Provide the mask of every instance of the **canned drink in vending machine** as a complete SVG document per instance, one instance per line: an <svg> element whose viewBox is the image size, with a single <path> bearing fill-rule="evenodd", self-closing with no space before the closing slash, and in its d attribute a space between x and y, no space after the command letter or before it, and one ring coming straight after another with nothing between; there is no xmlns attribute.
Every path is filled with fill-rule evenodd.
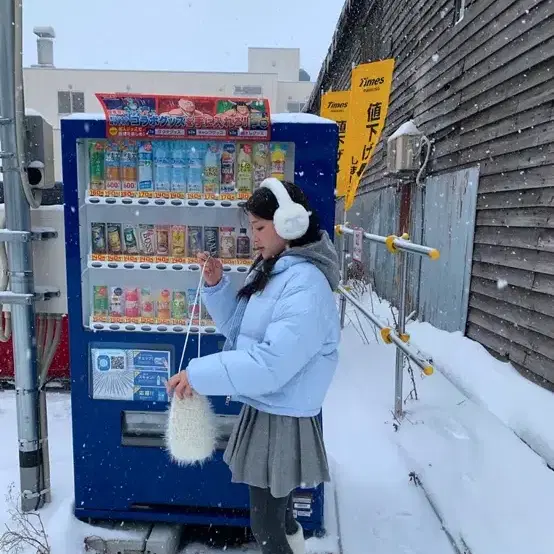
<svg viewBox="0 0 554 554"><path fill-rule="evenodd" d="M93 222L91 225L92 251L92 255L104 255L107 253L106 232L106 224L104 223Z"/></svg>
<svg viewBox="0 0 554 554"><path fill-rule="evenodd" d="M169 255L170 237L170 225L157 225L156 228L156 246L157 256L164 257Z"/></svg>
<svg viewBox="0 0 554 554"><path fill-rule="evenodd" d="M139 251L137 234L136 227L131 224L125 224L123 227L123 233L125 249L126 254L131 256L138 255Z"/></svg>
<svg viewBox="0 0 554 554"><path fill-rule="evenodd" d="M198 253L202 251L203 246L202 233L202 226L188 226L187 230L188 244L188 257L192 259L196 259Z"/></svg>
<svg viewBox="0 0 554 554"><path fill-rule="evenodd" d="M155 226L151 224L139 224L140 248L140 252L142 256L149 257L154 256L156 251L155 232Z"/></svg>
<svg viewBox="0 0 554 554"><path fill-rule="evenodd" d="M235 227L221 227L220 234L220 256L222 259L231 260L236 258L236 248Z"/></svg>
<svg viewBox="0 0 554 554"><path fill-rule="evenodd" d="M209 253L211 257L219 257L219 227L204 227L204 251Z"/></svg>
<svg viewBox="0 0 554 554"><path fill-rule="evenodd" d="M183 260L186 256L186 226L182 225L172 225L171 228L170 246L171 250L171 256L176 260Z"/></svg>
<svg viewBox="0 0 554 554"><path fill-rule="evenodd" d="M107 248L108 254L113 255L120 255L123 253L122 236L122 225L118 223L107 223L107 233L108 237L107 244Z"/></svg>

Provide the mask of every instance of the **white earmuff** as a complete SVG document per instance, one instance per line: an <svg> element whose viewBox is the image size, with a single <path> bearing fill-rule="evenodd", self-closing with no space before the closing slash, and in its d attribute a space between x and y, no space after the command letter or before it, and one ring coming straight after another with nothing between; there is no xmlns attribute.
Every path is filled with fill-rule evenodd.
<svg viewBox="0 0 554 554"><path fill-rule="evenodd" d="M307 211L302 205L292 201L285 187L281 181L275 178L267 178L261 183L260 187L264 187L270 189L275 196L279 206L274 215L273 221L277 234L282 238L286 240L293 240L302 237L308 229L310 221L311 212Z"/></svg>

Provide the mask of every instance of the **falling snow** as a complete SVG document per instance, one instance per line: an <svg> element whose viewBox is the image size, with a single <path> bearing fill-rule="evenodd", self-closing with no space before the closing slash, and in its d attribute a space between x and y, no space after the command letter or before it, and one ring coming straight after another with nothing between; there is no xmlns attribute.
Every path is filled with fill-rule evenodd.
<svg viewBox="0 0 554 554"><path fill-rule="evenodd" d="M505 289L508 285L508 281L504 279L498 279L497 282L497 287L500 291L501 290Z"/></svg>

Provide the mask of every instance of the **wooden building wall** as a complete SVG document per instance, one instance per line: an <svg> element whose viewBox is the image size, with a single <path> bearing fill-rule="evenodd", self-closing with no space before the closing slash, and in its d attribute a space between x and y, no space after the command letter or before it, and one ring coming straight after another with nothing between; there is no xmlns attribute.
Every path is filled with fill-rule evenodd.
<svg viewBox="0 0 554 554"><path fill-rule="evenodd" d="M554 0L467 0L463 19L456 23L459 0L347 0L337 30L307 110L319 114L320 90L344 90L349 88L351 65L393 56L397 61L386 129L359 194L365 194L383 178L386 138L403 122L411 117L434 143L428 173L439 174L478 164L480 171L467 334L501 357L508 359L521 371L546 386L554 385Z"/></svg>

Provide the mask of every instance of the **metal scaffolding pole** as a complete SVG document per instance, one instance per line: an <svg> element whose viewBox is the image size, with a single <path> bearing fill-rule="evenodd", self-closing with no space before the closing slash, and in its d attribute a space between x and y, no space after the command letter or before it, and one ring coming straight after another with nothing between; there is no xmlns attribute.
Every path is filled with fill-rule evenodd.
<svg viewBox="0 0 554 554"><path fill-rule="evenodd" d="M413 243L410 241L403 238L392 235L386 237L364 232L363 235L364 239L384 245L395 251L402 251L429 257L432 260L437 260L440 254L437 249ZM354 235L354 230L344 225L337 225L336 228L339 234L348 235Z"/></svg>
<svg viewBox="0 0 554 554"><path fill-rule="evenodd" d="M398 335L402 337L405 333L406 313L407 283L407 252L399 252L399 259L401 275L400 294L398 317ZM401 349L397 348L396 353L395 378L395 404L394 413L397 418L401 418L403 413L403 397L404 353Z"/></svg>
<svg viewBox="0 0 554 554"><path fill-rule="evenodd" d="M21 122L24 117L23 90L16 86L16 65L15 60L20 37L16 41L16 33L21 33L21 0L0 0L0 142L7 231L3 238L7 243L8 262L12 299L5 298L11 305L12 333L15 375L21 495L21 510L28 511L39 509L44 503L44 477L42 469L42 446L40 425L37 356L35 336L34 285L31 241L18 239L18 234L31 232L30 207L23 188L20 172L24 154L17 146L17 133L23 133L24 129L16 127L16 121Z"/></svg>

